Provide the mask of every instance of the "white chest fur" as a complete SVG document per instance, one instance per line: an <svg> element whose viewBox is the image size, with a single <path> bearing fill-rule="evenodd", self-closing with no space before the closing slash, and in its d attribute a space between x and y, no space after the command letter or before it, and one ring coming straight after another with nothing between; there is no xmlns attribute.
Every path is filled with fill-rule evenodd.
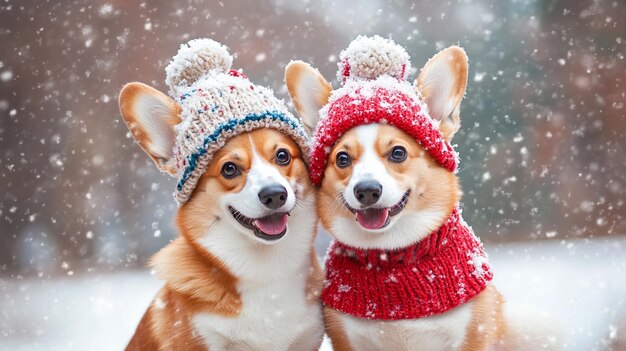
<svg viewBox="0 0 626 351"><path fill-rule="evenodd" d="M197 332L202 335L211 351L220 350L302 350L315 348L323 333L323 325L320 304L309 304L306 299L305 290L311 266L310 264L311 236L315 226L315 216L308 214L301 208L293 212L289 220L288 233L281 241L273 245L264 245L249 239L239 233L225 232L218 225L203 239L202 244L213 254L222 260L229 269L238 279L237 288L242 299L242 309L237 317L228 317L204 313L197 315L192 319Z"/></svg>
<svg viewBox="0 0 626 351"><path fill-rule="evenodd" d="M211 351L217 350L289 350L292 345L308 342L312 344L307 349L313 349L315 344L323 332L320 306L308 304L303 294L298 293L305 288L289 282L272 284L271 286L257 286L249 285L242 289L243 309L237 317L227 318L209 314L199 314L194 319L194 325L204 338Z"/></svg>
<svg viewBox="0 0 626 351"><path fill-rule="evenodd" d="M471 301L461 306L444 314L412 320L388 321L376 321L361 319L345 314L341 315L345 332L354 350L387 350L392 351L397 350L446 351L459 350L465 338L466 330L471 318Z"/></svg>

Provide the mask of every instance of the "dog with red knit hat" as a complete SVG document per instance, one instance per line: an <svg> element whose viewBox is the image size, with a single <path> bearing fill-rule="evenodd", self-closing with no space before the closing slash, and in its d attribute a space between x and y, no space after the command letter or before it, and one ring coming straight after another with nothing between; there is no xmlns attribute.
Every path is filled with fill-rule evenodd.
<svg viewBox="0 0 626 351"><path fill-rule="evenodd" d="M460 128L459 110L467 85L468 57L462 48L454 46L441 51L427 62L413 86L406 78L411 67L409 57L404 48L385 38L359 36L340 54L337 77L342 86L335 90L316 69L299 60L287 65L285 79L294 105L312 135L310 150L310 177L318 192L317 213L323 226L334 238L325 258L326 277L322 294L326 329L335 350L486 350L495 347L508 350L557 349L557 339L531 330L508 318L503 298L491 283L493 273L481 242L463 219L459 205L461 193L456 172L459 160L450 140Z"/></svg>

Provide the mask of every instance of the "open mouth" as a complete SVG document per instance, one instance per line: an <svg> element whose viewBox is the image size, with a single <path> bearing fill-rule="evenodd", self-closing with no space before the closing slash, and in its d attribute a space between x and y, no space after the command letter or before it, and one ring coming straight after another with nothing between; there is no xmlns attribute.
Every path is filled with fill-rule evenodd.
<svg viewBox="0 0 626 351"><path fill-rule="evenodd" d="M356 221L364 228L372 230L376 230L384 228L390 223L390 219L401 212L407 204L411 190L407 190L399 202L393 206L389 207L369 207L362 209L353 209L344 199L344 204L350 211L356 215Z"/></svg>
<svg viewBox="0 0 626 351"><path fill-rule="evenodd" d="M287 225L289 213L281 212L274 213L270 215L255 219L244 216L237 210L229 206L229 210L236 221L244 227L252 230L257 237L265 240L272 241L282 238L287 233Z"/></svg>

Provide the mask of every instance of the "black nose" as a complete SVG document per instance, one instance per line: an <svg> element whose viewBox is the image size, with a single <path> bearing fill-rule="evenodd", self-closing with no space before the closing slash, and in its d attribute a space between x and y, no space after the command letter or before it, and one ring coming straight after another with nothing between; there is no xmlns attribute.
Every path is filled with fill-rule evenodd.
<svg viewBox="0 0 626 351"><path fill-rule="evenodd" d="M371 181L363 181L356 184L354 188L354 194L356 198L362 205L367 206L375 204L379 199L382 193L382 185L376 181L369 180Z"/></svg>
<svg viewBox="0 0 626 351"><path fill-rule="evenodd" d="M271 185L263 188L258 194L260 200L267 208L272 209L277 209L284 205L287 199L288 193L284 186L280 185Z"/></svg>

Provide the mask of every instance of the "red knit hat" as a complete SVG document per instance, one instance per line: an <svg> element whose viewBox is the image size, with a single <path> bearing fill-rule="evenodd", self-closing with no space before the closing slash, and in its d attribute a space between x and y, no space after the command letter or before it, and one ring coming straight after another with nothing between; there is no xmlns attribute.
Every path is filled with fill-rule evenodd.
<svg viewBox="0 0 626 351"><path fill-rule="evenodd" d="M421 100L416 89L405 79L410 66L409 56L404 49L390 40L377 36L372 37L358 36L340 55L338 78L343 83L343 87L334 91L327 104L320 110L320 120L313 138L310 156L310 176L313 184L320 185L330 150L341 136L350 129L357 126L374 123L389 124L401 129L411 136L442 166L452 172L456 170L458 159L452 147L443 137L438 128L439 123L431 118L425 105Z"/></svg>

